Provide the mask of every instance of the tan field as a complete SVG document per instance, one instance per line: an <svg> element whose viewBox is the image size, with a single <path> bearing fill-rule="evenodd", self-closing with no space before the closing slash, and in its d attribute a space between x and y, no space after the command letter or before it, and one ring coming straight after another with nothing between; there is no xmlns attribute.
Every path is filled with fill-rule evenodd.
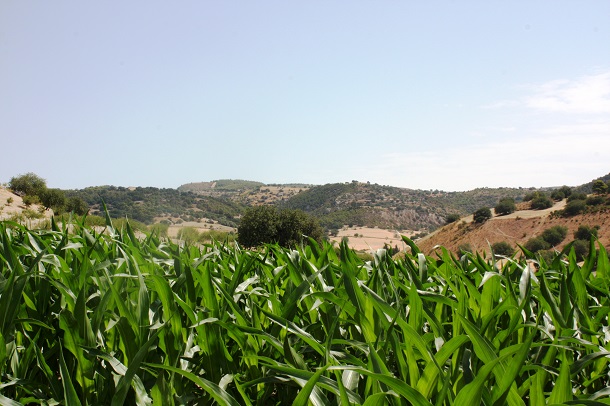
<svg viewBox="0 0 610 406"><path fill-rule="evenodd" d="M359 251L373 252L388 245L393 248L396 246L402 251L406 246L402 240L401 235L411 236L417 232L406 230L388 230L376 228L360 227L355 227L349 228L345 227L340 230L337 235L330 238L332 242L340 243L344 237L348 237L348 245L353 249Z"/></svg>

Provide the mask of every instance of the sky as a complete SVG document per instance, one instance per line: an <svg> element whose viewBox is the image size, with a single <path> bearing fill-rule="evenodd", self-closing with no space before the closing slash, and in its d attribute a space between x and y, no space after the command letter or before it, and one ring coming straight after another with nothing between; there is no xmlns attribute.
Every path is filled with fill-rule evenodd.
<svg viewBox="0 0 610 406"><path fill-rule="evenodd" d="M102 185L174 188L186 183L224 179L242 179L270 183L322 184L355 180L412 189L460 191L481 187L535 187L583 184L610 172L610 1L519 0L509 1L396 1L223 1L185 0L178 2L142 0L94 2L0 0L0 183L30 171L44 178L50 188L74 189Z"/></svg>

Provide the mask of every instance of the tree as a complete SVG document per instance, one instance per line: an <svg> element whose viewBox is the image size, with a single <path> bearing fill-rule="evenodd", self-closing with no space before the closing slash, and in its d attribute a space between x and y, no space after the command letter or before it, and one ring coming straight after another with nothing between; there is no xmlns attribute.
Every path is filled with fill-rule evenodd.
<svg viewBox="0 0 610 406"><path fill-rule="evenodd" d="M279 220L277 228L277 241L281 246L288 247L294 247L303 242L308 236L321 243L323 238L324 232L318 223L316 219L301 210L284 209L279 212Z"/></svg>
<svg viewBox="0 0 610 406"><path fill-rule="evenodd" d="M44 189L39 193L39 197L43 206L47 209L52 208L55 212L59 213L63 210L66 203L66 198L64 192L59 189Z"/></svg>
<svg viewBox="0 0 610 406"><path fill-rule="evenodd" d="M564 240L567 234L567 228L563 226L555 226L542 231L541 237L548 243L552 246L556 246Z"/></svg>
<svg viewBox="0 0 610 406"><path fill-rule="evenodd" d="M287 209L279 210L273 206L258 206L247 210L240 222L238 229L238 243L246 247L253 247L262 245L268 243L277 243L282 246L287 247L294 247L301 243L306 242L309 237L319 242L323 240L324 232L317 220L301 210L295 209Z"/></svg>
<svg viewBox="0 0 610 406"><path fill-rule="evenodd" d="M535 210L540 210L552 207L553 206L553 202L550 198L545 195L544 196L540 196L535 198L531 201L531 208Z"/></svg>
<svg viewBox="0 0 610 406"><path fill-rule="evenodd" d="M599 228L599 226L591 227L584 225L580 225L576 231L574 233L574 238L577 240L583 240L587 242L590 241L591 237L597 237L597 232Z"/></svg>
<svg viewBox="0 0 610 406"><path fill-rule="evenodd" d="M66 203L65 208L67 212L73 212L78 215L84 215L88 213L89 207L86 202L82 199L74 196L67 199Z"/></svg>
<svg viewBox="0 0 610 406"><path fill-rule="evenodd" d="M565 185L561 187L557 190L560 192L567 198L568 197L572 194L572 188L571 188L568 186Z"/></svg>
<svg viewBox="0 0 610 406"><path fill-rule="evenodd" d="M449 224L459 220L461 217L460 215L456 213L451 213L453 214L448 214L445 221L446 221L446 224Z"/></svg>
<svg viewBox="0 0 610 406"><path fill-rule="evenodd" d="M238 229L238 243L246 247L253 247L268 243L277 242L277 228L279 217L277 210L274 206L268 206L264 205L250 208L245 212L240 221Z"/></svg>
<svg viewBox="0 0 610 406"><path fill-rule="evenodd" d="M476 211L475 211L473 215L473 219L475 223L483 223L492 218L492 214L490 209L488 208L481 208Z"/></svg>
<svg viewBox="0 0 610 406"><path fill-rule="evenodd" d="M568 201L568 202L563 210L563 214L566 216L573 216L581 213L585 211L586 207L586 204L584 200L575 200L571 201Z"/></svg>
<svg viewBox="0 0 610 406"><path fill-rule="evenodd" d="M524 247L528 250L535 253L550 248L549 244L542 237L538 236L530 239L524 244Z"/></svg>
<svg viewBox="0 0 610 406"><path fill-rule="evenodd" d="M46 181L34 173L30 172L23 175L16 176L11 178L9 182L9 188L16 193L23 195L29 195L34 196L39 195L42 191L46 189Z"/></svg>
<svg viewBox="0 0 610 406"><path fill-rule="evenodd" d="M506 215L515 212L516 208L515 202L513 198L504 198L499 201L499 202L495 207L494 209L497 215Z"/></svg>
<svg viewBox="0 0 610 406"><path fill-rule="evenodd" d="M592 191L596 194L603 194L607 193L608 189L608 186L603 180L599 179L593 182Z"/></svg>
<svg viewBox="0 0 610 406"><path fill-rule="evenodd" d="M502 242L497 242L493 244L492 244L491 248L494 255L500 255L509 257L513 255L514 253L514 249L509 243L505 241L500 241Z"/></svg>

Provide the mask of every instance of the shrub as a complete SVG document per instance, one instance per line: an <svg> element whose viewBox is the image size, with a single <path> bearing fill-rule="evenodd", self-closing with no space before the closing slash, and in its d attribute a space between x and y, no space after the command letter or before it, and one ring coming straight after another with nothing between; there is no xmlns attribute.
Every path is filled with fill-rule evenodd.
<svg viewBox="0 0 610 406"><path fill-rule="evenodd" d="M540 235L539 237L535 237L528 240L524 245L525 248L530 251L534 253L550 248L549 243L544 240Z"/></svg>
<svg viewBox="0 0 610 406"><path fill-rule="evenodd" d="M523 197L523 201L526 202L531 201L537 198L541 197L545 197L545 195L543 192L535 191L527 194Z"/></svg>
<svg viewBox="0 0 610 406"><path fill-rule="evenodd" d="M499 202L495 207L494 209L497 215L506 215L515 212L516 208L515 202L513 198L504 198L499 201Z"/></svg>
<svg viewBox="0 0 610 406"><path fill-rule="evenodd" d="M564 195L565 198L569 197L572 193L572 189L569 187L565 185L557 189L557 190Z"/></svg>
<svg viewBox="0 0 610 406"><path fill-rule="evenodd" d="M603 180L599 179L595 181L594 180L592 187L592 189L593 193L598 194L603 194L607 193L608 190L608 186Z"/></svg>
<svg viewBox="0 0 610 406"><path fill-rule="evenodd" d="M546 242L552 246L556 246L564 240L567 234L567 228L563 226L555 226L548 229L544 230L541 236Z"/></svg>
<svg viewBox="0 0 610 406"><path fill-rule="evenodd" d="M573 246L572 246L575 252L576 256L579 261L582 260L588 256L589 252L590 246L588 242L581 239L579 239L574 241Z"/></svg>
<svg viewBox="0 0 610 406"><path fill-rule="evenodd" d="M28 207L34 204L38 204L40 203L40 199L35 195L25 195L23 198L23 202L26 207Z"/></svg>
<svg viewBox="0 0 610 406"><path fill-rule="evenodd" d="M73 196L73 197L68 198L66 202L65 209L68 212L73 212L78 215L84 215L88 213L89 207L87 203L82 199L78 197Z"/></svg>
<svg viewBox="0 0 610 406"><path fill-rule="evenodd" d="M553 206L553 202L549 197L545 196L540 196L538 197L537 197L531 201L531 208L535 210L540 210L549 208Z"/></svg>
<svg viewBox="0 0 610 406"><path fill-rule="evenodd" d="M277 243L282 246L287 247L293 247L304 242L308 236L321 243L324 233L317 220L300 210L284 209L279 211L273 206L257 206L246 211L241 220L238 229L238 243L246 247L250 247L259 246L268 243Z"/></svg>
<svg viewBox="0 0 610 406"><path fill-rule="evenodd" d="M567 198L568 203L577 200L586 200L587 196L587 194L585 193L573 193Z"/></svg>
<svg viewBox="0 0 610 406"><path fill-rule="evenodd" d="M595 206L604 204L606 200L605 196L601 195L593 195L588 197L585 201L585 204L591 206Z"/></svg>
<svg viewBox="0 0 610 406"><path fill-rule="evenodd" d="M458 221L461 217L460 215L456 213L451 213L453 214L448 214L445 220L447 225L448 224Z"/></svg>
<svg viewBox="0 0 610 406"><path fill-rule="evenodd" d="M53 209L54 212L58 213L62 212L66 203L66 198L64 192L58 189L45 189L40 192L38 196L45 209Z"/></svg>
<svg viewBox="0 0 610 406"><path fill-rule="evenodd" d="M155 223L149 227L151 233L155 234L161 237L167 237L168 235L169 224L165 223Z"/></svg>
<svg viewBox="0 0 610 406"><path fill-rule="evenodd" d="M472 253L473 251L472 247L470 243L463 243L458 246L457 254L461 256L466 254L467 253Z"/></svg>
<svg viewBox="0 0 610 406"><path fill-rule="evenodd" d="M551 198L552 199L556 201L560 201L564 199L566 197L564 193L560 190L558 189L553 191L552 191L550 196Z"/></svg>
<svg viewBox="0 0 610 406"><path fill-rule="evenodd" d="M587 242L590 241L591 237L597 237L597 232L599 228L599 226L591 227L584 225L580 225L576 231L574 233L574 238L577 240L582 240Z"/></svg>
<svg viewBox="0 0 610 406"><path fill-rule="evenodd" d="M586 208L586 204L584 200L572 200L574 201L569 201L566 205L562 213L566 216L573 216L584 212Z"/></svg>
<svg viewBox="0 0 610 406"><path fill-rule="evenodd" d="M475 223L483 223L492 218L492 214L490 209L488 208L481 208L476 211L475 211L473 215L473 219Z"/></svg>
<svg viewBox="0 0 610 406"><path fill-rule="evenodd" d="M193 227L182 227L178 232L177 237L185 242L185 244L193 244L193 243L198 241L199 237L199 232Z"/></svg>
<svg viewBox="0 0 610 406"><path fill-rule="evenodd" d="M492 253L495 255L500 255L509 257L513 255L514 253L514 249L509 243L505 241L500 241L502 242L497 242L493 244L492 243L491 249L492 247Z"/></svg>
<svg viewBox="0 0 610 406"><path fill-rule="evenodd" d="M9 205L10 206L14 201L13 197L9 197L7 200L7 205Z"/></svg>

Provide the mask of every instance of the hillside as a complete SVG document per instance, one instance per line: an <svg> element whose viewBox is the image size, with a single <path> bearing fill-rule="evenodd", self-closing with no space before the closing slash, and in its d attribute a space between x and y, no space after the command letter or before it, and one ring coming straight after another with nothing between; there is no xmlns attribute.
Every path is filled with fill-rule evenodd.
<svg viewBox="0 0 610 406"><path fill-rule="evenodd" d="M566 238L554 248L559 250L574 239L574 232L582 225L591 227L599 226L598 235L599 241L604 245L610 244L610 208L602 207L583 214L567 217L557 215L566 206L566 200L555 203L553 207L545 210L519 210L507 216L494 216L483 224L474 223L471 215L453 223L444 226L417 241L418 246L427 254L433 253L436 246L442 246L453 252L457 252L460 246L469 245L473 251L490 251L490 245L495 243L504 241L514 247L525 244L529 239L540 236L544 230L554 226L564 226L568 229Z"/></svg>
<svg viewBox="0 0 610 406"><path fill-rule="evenodd" d="M198 195L191 192L181 192L175 189L160 189L152 187L142 187L130 188L110 186L100 186L76 190L66 191L67 196L77 196L84 200L92 208L92 214L100 214L102 210L102 203L105 203L111 216L118 218L130 218L149 224L165 220L171 223L189 221L212 221L228 226L236 227L240 216L245 209L244 205L229 199Z"/></svg>
<svg viewBox="0 0 610 406"><path fill-rule="evenodd" d="M322 225L328 229L339 229L346 225L377 227L387 229L405 229L429 232L444 224L446 216L452 213L466 215L481 207L493 207L501 197L512 197L520 201L525 194L535 189L495 188L483 188L465 192L452 192L415 190L353 181L349 183L338 183L312 187L285 201L284 207L303 210L319 218Z"/></svg>

